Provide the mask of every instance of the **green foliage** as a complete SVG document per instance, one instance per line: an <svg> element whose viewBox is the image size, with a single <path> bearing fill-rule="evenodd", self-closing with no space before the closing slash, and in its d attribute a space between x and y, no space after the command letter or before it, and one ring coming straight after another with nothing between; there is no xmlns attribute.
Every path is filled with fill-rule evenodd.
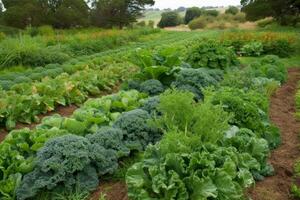
<svg viewBox="0 0 300 200"><path fill-rule="evenodd" d="M264 47L264 52L267 54L276 55L282 58L286 57L290 57L295 51L295 49L287 40L281 39L283 40L278 40L271 42L265 44Z"/></svg>
<svg viewBox="0 0 300 200"><path fill-rule="evenodd" d="M203 14L206 15L216 17L220 14L219 11L215 10L205 10Z"/></svg>
<svg viewBox="0 0 300 200"><path fill-rule="evenodd" d="M228 128L228 122L231 116L224 112L220 106L213 106L209 101L205 101L202 103L196 103L193 98L193 94L189 92L185 91L170 90L160 96L160 102L157 109L161 114L162 112L162 117L157 119L156 124L160 127L166 131L174 131L179 132L192 133L196 135L204 142L208 142L215 143L219 141L223 138L223 134Z"/></svg>
<svg viewBox="0 0 300 200"><path fill-rule="evenodd" d="M241 48L241 54L245 56L260 56L264 50L263 49L263 44L260 42L252 42L250 43L249 43L245 45Z"/></svg>
<svg viewBox="0 0 300 200"><path fill-rule="evenodd" d="M90 2L94 5L94 9L92 9L92 24L95 25L103 27L112 27L116 26L120 28L129 24L136 21L137 17L141 16L141 11L145 10L145 6L149 6L154 5L154 1L152 0L121 1L115 0L93 0Z"/></svg>
<svg viewBox="0 0 300 200"><path fill-rule="evenodd" d="M205 67L215 69L223 69L221 70L227 69L234 66L238 64L238 61L236 56L234 52L229 48L228 48L213 40L206 41L202 40L203 41L197 41L190 49L186 59L186 62L190 63L194 68L198 68Z"/></svg>
<svg viewBox="0 0 300 200"><path fill-rule="evenodd" d="M183 68L178 73L175 80L172 84L172 86L180 90L186 90L191 92L195 94L196 99L203 99L203 96L202 89L206 87L216 85L219 80L219 76L223 77L222 76L222 72L217 70L213 70L202 68L198 69L188 68Z"/></svg>
<svg viewBox="0 0 300 200"><path fill-rule="evenodd" d="M62 63L69 59L69 56L60 49L56 48L45 47L44 44L30 37L22 36L17 39L9 38L1 42L0 55L0 64L2 67L7 66L22 65L39 66L43 66L50 63Z"/></svg>
<svg viewBox="0 0 300 200"><path fill-rule="evenodd" d="M266 18L256 21L256 23L259 27L264 28L274 23L274 19L271 17L267 17L269 18Z"/></svg>
<svg viewBox="0 0 300 200"><path fill-rule="evenodd" d="M271 16L272 17L282 25L295 25L299 19L299 3L298 1L290 0L285 1L275 0L257 0L253 1L247 0L242 0L241 3L243 6L242 11L246 13L249 20L256 20Z"/></svg>
<svg viewBox="0 0 300 200"><path fill-rule="evenodd" d="M161 136L161 132L156 128L149 124L148 122L151 118L151 116L146 111L139 109L137 109L132 111L126 112L120 115L113 125L114 128L119 128L125 131L124 138L125 143L126 143L130 150L138 150L140 151L146 148L146 147L149 143L153 143L157 142L160 138Z"/></svg>
<svg viewBox="0 0 300 200"><path fill-rule="evenodd" d="M148 80L142 83L141 84L140 88L141 92L147 93L148 94L152 96L155 95L157 95L163 92L164 91L164 87L160 81L153 79L149 79L151 80Z"/></svg>
<svg viewBox="0 0 300 200"><path fill-rule="evenodd" d="M111 149L115 151L118 157L118 158L125 157L129 155L130 151L123 143L124 133L121 129L108 127L104 127L100 129L96 132L96 133L88 135L85 137L91 142L89 143L102 146L106 149Z"/></svg>
<svg viewBox="0 0 300 200"><path fill-rule="evenodd" d="M239 9L237 7L233 6L229 6L229 8L227 8L225 12L226 14L230 14L235 15L239 13Z"/></svg>
<svg viewBox="0 0 300 200"><path fill-rule="evenodd" d="M209 16L202 16L197 18L196 18L190 21L188 25L191 30L202 29L204 29L207 25L211 19L210 18Z"/></svg>
<svg viewBox="0 0 300 200"><path fill-rule="evenodd" d="M242 189L249 186L254 183L250 170L259 168L257 161L248 154L240 154L233 148L220 147L212 145L202 145L198 143L198 148L189 144L197 138L188 137L183 134L177 133L168 133L168 137L165 137L159 145L149 147L145 153L144 160L132 166L128 171L126 179L128 187L128 194L130 198L139 200L144 199L164 199L168 200L173 199L207 199L211 198L230 199L243 199L243 194Z"/></svg>
<svg viewBox="0 0 300 200"><path fill-rule="evenodd" d="M177 26L181 24L183 20L182 20L181 16L176 12L174 11L170 11L168 12L162 13L162 17L159 23L158 22L158 27L162 28L169 27Z"/></svg>
<svg viewBox="0 0 300 200"><path fill-rule="evenodd" d="M212 104L217 105L222 105L225 111L233 114L234 116L230 122L230 124L235 126L247 128L258 134L258 136L267 140L271 149L276 148L280 143L280 137L279 130L269 123L268 114L267 116L268 106L268 100L266 96L255 91L250 91L246 92L240 89L232 88L225 87L218 90L211 94L207 94L211 99Z"/></svg>
<svg viewBox="0 0 300 200"><path fill-rule="evenodd" d="M198 18L203 12L203 10L197 7L190 7L192 8L188 8L186 11L185 17L184 20L185 24L189 24L190 22L196 18Z"/></svg>
<svg viewBox="0 0 300 200"><path fill-rule="evenodd" d="M256 62L250 65L256 77L263 77L271 79L273 79L280 82L280 83L284 83L287 79L287 70L283 63L281 62L277 56L267 55L269 56L265 56L260 62Z"/></svg>
<svg viewBox="0 0 300 200"><path fill-rule="evenodd" d="M24 199L35 196L41 189L46 188L50 190L54 189L59 184L67 190L72 188L73 184L77 186L83 191L92 191L98 186L98 180L96 170L88 165L91 163L90 146L91 145L87 139L77 136L67 135L55 139L49 140L42 149L38 152L35 169L34 171L24 176L21 184L16 193L18 199ZM103 155L107 154L106 151L102 151Z"/></svg>
<svg viewBox="0 0 300 200"><path fill-rule="evenodd" d="M0 183L1 198L14 199L15 195L15 190L19 185L22 179L22 175L26 173L31 172L34 166L34 162L37 151L43 146L46 141L52 138L68 134L68 132L54 128L53 129L45 130L41 131L37 130L32 131L28 129L23 129L12 131L5 139L0 145L0 151L1 155L0 160L1 168L0 179Z"/></svg>

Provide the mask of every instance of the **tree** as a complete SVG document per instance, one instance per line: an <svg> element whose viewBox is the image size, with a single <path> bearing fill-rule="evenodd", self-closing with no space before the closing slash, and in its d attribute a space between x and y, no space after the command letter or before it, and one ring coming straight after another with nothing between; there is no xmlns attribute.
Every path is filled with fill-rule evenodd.
<svg viewBox="0 0 300 200"><path fill-rule="evenodd" d="M214 10L204 10L203 13L205 15L216 17L219 15L219 11L212 9Z"/></svg>
<svg viewBox="0 0 300 200"><path fill-rule="evenodd" d="M186 11L186 12L184 20L185 24L187 24L194 19L202 15L200 14L203 14L203 10L197 7L190 7L192 8L188 8Z"/></svg>
<svg viewBox="0 0 300 200"><path fill-rule="evenodd" d="M93 8L92 13L92 23L95 25L103 27L108 27L119 26L117 27L122 28L127 25L128 25L133 22L136 22L137 17L141 16L141 12L144 10L146 5L154 5L154 0L93 0L92 3Z"/></svg>
<svg viewBox="0 0 300 200"><path fill-rule="evenodd" d="M267 17L272 17L281 24L284 25L290 25L288 24L295 25L298 21L299 23L300 4L300 0L246 0L241 0L242 7L242 11L246 13L247 17L247 19L253 21Z"/></svg>
<svg viewBox="0 0 300 200"><path fill-rule="evenodd" d="M170 27L180 25L182 23L182 19L179 14L175 11L171 11L163 13L162 12L162 17L159 23L158 22L158 27L162 28L166 27Z"/></svg>
<svg viewBox="0 0 300 200"><path fill-rule="evenodd" d="M57 28L67 28L80 26L84 26L88 25L89 9L87 3L83 0L39 0L42 6L46 12L46 23L51 25Z"/></svg>
<svg viewBox="0 0 300 200"><path fill-rule="evenodd" d="M230 8L226 9L225 14L230 14L235 15L239 13L239 9L237 7L233 6L229 6L229 7Z"/></svg>
<svg viewBox="0 0 300 200"><path fill-rule="evenodd" d="M42 21L42 15L43 11L39 4L38 0L2 0L3 4L6 9L4 13L3 14L3 19L5 24L9 26L20 28L25 28L25 27L30 25L34 26L38 26L41 25Z"/></svg>

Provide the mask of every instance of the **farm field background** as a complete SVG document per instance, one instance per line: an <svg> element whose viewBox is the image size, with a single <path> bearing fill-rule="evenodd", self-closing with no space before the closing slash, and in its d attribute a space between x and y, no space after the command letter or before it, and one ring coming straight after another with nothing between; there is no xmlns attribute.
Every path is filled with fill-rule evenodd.
<svg viewBox="0 0 300 200"><path fill-rule="evenodd" d="M299 130L300 90L300 28L277 25L274 20L265 27L260 27L258 22L250 29L236 27L203 28L192 31L177 30L178 26L171 30L139 23L151 20L157 24L161 19L162 11L148 11L145 17L135 24L116 28L89 28L55 29L50 26L32 27L21 29L0 26L0 200L202 200L241 200L245 199L262 200L272 199L279 200L300 198L299 172L300 168ZM221 17L228 16L223 9ZM184 17L187 12L176 13ZM235 23L233 17L227 20ZM208 19L219 20L215 17Z"/></svg>

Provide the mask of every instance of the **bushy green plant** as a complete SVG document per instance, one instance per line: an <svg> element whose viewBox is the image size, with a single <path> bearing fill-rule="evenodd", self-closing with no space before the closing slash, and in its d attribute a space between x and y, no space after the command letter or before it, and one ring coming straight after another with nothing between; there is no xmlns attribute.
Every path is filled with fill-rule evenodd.
<svg viewBox="0 0 300 200"><path fill-rule="evenodd" d="M140 91L143 92L144 92L152 96L155 95L157 95L163 92L164 91L164 87L162 83L160 81L152 79L146 81L142 83L141 83L140 87Z"/></svg>
<svg viewBox="0 0 300 200"><path fill-rule="evenodd" d="M239 9L237 7L233 6L229 6L225 11L226 14L230 14L235 15L239 13Z"/></svg>
<svg viewBox="0 0 300 200"><path fill-rule="evenodd" d="M124 140L126 144L129 148L131 150L138 150L140 151L146 148L149 143L153 143L157 142L160 138L161 136L161 132L156 128L149 124L148 122L151 118L151 115L146 111L139 109L137 109L132 111L126 112L120 115L113 125L113 127L121 129L125 131L124 136Z"/></svg>
<svg viewBox="0 0 300 200"><path fill-rule="evenodd" d="M218 77L214 76L214 75L219 73L213 70L202 68L198 69L188 68L184 68L186 69L181 69L176 76L175 80L172 84L172 86L180 90L186 90L191 92L195 94L196 99L203 99L203 96L202 89L206 87L216 85L219 80Z"/></svg>
<svg viewBox="0 0 300 200"><path fill-rule="evenodd" d="M264 28L269 25L273 24L274 23L274 19L271 17L267 17L269 18L266 18L256 21L256 23L259 27Z"/></svg>
<svg viewBox="0 0 300 200"><path fill-rule="evenodd" d="M265 54L277 55L278 56L283 58L285 57L289 57L294 53L295 49L290 42L284 39L280 39L280 40L273 41L265 43L264 46L264 50Z"/></svg>
<svg viewBox="0 0 300 200"><path fill-rule="evenodd" d="M280 83L284 83L287 79L287 70L283 63L281 62L277 56L269 55L262 58L261 61L250 64L250 66L252 69L256 77L265 77L271 79L273 79L280 82Z"/></svg>
<svg viewBox="0 0 300 200"><path fill-rule="evenodd" d="M250 91L246 92L240 89L235 88L231 88L225 87L226 88L221 88L211 94L207 93L209 97L214 105L222 105L225 111L233 114L234 116L230 122L230 124L235 126L247 128L258 134L258 136L267 140L271 149L276 148L280 143L280 134L278 129L271 124L270 124L267 113L268 111L268 100L266 96L255 91Z"/></svg>
<svg viewBox="0 0 300 200"><path fill-rule="evenodd" d="M207 16L202 16L197 18L196 18L190 21L188 25L191 30L202 29L204 29L207 25L209 22L208 18L209 19Z"/></svg>
<svg viewBox="0 0 300 200"><path fill-rule="evenodd" d="M168 12L162 13L162 17L159 23L158 22L158 27L162 28L167 27L171 27L179 25L183 22L183 20L180 15L176 12L175 11L172 11Z"/></svg>
<svg viewBox="0 0 300 200"><path fill-rule="evenodd" d="M227 69L234 66L238 64L237 56L235 54L230 48L224 46L217 42L213 40L210 40L206 41L203 40L195 42L195 43L190 49L187 56L186 61L187 62L191 64L194 68L198 68L205 67L215 69L223 69L221 70Z"/></svg>
<svg viewBox="0 0 300 200"><path fill-rule="evenodd" d="M264 49L263 48L263 44L260 42L253 42L249 43L245 45L241 48L241 54L247 56L259 56L263 53Z"/></svg>
<svg viewBox="0 0 300 200"><path fill-rule="evenodd" d="M208 144L201 144L200 140L184 134L169 132L161 142L155 146L150 146L145 153L144 160L132 166L127 173L126 180L128 187L128 193L129 197L135 200L147 199L152 198L169 200L174 199L207 199L211 198L230 199L234 199L238 200L243 199L243 189L252 185L254 181L250 171L259 169L259 163L247 153L240 154L233 148L221 147Z"/></svg>

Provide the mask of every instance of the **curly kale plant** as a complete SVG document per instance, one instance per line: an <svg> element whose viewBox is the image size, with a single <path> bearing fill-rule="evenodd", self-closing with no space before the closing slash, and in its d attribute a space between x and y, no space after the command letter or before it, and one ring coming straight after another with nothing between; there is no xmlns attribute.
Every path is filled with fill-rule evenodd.
<svg viewBox="0 0 300 200"><path fill-rule="evenodd" d="M130 152L130 150L125 146L123 141L124 135L125 132L120 129L116 128L108 127L104 127L100 129L94 134L91 134L86 136L87 138L91 143L92 144L99 145L105 148L106 149L110 149L115 151L119 158L121 157L128 156Z"/></svg>
<svg viewBox="0 0 300 200"><path fill-rule="evenodd" d="M147 111L139 109L123 113L115 122L113 126L113 127L121 129L125 131L124 138L124 140L127 144L130 149L142 150L150 143L154 143L159 140L161 136L161 132L156 128L151 126L148 122L151 118L151 116Z"/></svg>
<svg viewBox="0 0 300 200"><path fill-rule="evenodd" d="M203 99L203 96L202 89L209 86L215 85L218 83L219 75L219 74L213 72L207 69L199 69L185 68L187 69L183 69L177 74L176 79L172 84L172 86L177 88L180 90L185 90L194 93L196 99ZM213 76L211 75L215 75L215 77Z"/></svg>
<svg viewBox="0 0 300 200"><path fill-rule="evenodd" d="M153 96L155 97L151 97L143 101L141 109L146 111L150 114L159 114L157 108L160 102L160 97L158 96Z"/></svg>
<svg viewBox="0 0 300 200"><path fill-rule="evenodd" d="M73 135L67 135L49 140L42 149L38 152L36 160L36 165L33 171L25 175L19 187L16 192L18 200L28 199L33 197L43 190L57 190L62 188L68 191L72 191L75 187L82 191L86 191L88 192L94 190L98 185L98 176L103 174L112 173L116 170L118 165L116 152L112 149L107 149L93 141L93 144L86 138Z"/></svg>
<svg viewBox="0 0 300 200"><path fill-rule="evenodd" d="M140 91L148 94L152 96L153 95L157 95L163 92L164 91L164 87L162 83L160 81L152 79L151 79L149 80L148 80L144 82L140 85Z"/></svg>

